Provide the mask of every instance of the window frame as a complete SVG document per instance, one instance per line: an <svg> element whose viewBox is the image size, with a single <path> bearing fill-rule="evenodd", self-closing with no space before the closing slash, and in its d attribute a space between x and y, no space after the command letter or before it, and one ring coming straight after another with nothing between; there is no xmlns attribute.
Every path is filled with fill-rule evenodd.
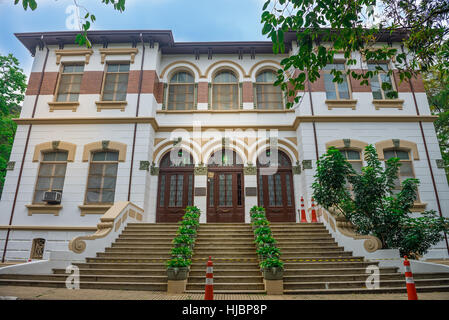
<svg viewBox="0 0 449 320"><path fill-rule="evenodd" d="M254 99L255 109L260 110L285 110L285 101L286 95L284 94L283 93L281 89L280 94L280 100L281 108L259 108L258 97L258 93L257 91L259 86L264 86L271 85L275 87L274 85L275 81L271 82L258 82L257 79L258 76L265 72L270 72L274 74L275 76L276 72L272 69L262 69L257 73L255 77L254 88Z"/></svg>
<svg viewBox="0 0 449 320"><path fill-rule="evenodd" d="M94 150L90 152L89 165L87 178L85 192L84 201L84 205L94 206L97 205L113 205L114 203L116 193L118 174L118 167L120 160L120 151L113 149L106 149L102 150ZM115 176L114 195L114 200L111 202L87 202L87 196L89 191L89 179L91 175L92 165L93 162L99 164L117 164L117 171ZM106 161L108 160L100 161L93 161L94 154L101 152L113 152L117 153L117 161ZM102 193L104 181L104 176L105 178L104 171L107 166L103 166L103 171L101 177L101 188L90 188L91 189L100 189L100 194L99 199L103 198L102 197Z"/></svg>
<svg viewBox="0 0 449 320"><path fill-rule="evenodd" d="M61 192L61 195L63 195L64 186L67 169L67 165L68 161L69 151L61 149L56 150L52 150L42 151L40 156L39 167L37 173L32 200L32 204L39 204L37 205L47 204L43 201L38 201L40 202L35 201L37 191L43 191L37 189L39 182L39 178L41 177L40 173L42 168L42 164L52 164L52 174L48 176L41 176L45 178L50 178L49 186L53 187L53 178L64 178L62 184L62 190L51 188L43 192L50 192L52 191ZM67 153L67 159L64 161L60 161L54 160L52 161L44 160L44 154L49 153L56 153L54 152ZM55 176L54 173L56 168L56 164L65 164L65 169L64 176Z"/></svg>
<svg viewBox="0 0 449 320"><path fill-rule="evenodd" d="M85 72L84 68L85 64L86 63L78 61L70 62L72 61L69 61L65 62L61 62L59 69L57 83L53 99L53 102L60 103L75 103L79 102L79 97L81 90L81 86L83 78ZM60 86L61 88L61 82L64 74L65 75L78 75L81 74L80 85L80 89L78 93L78 97L76 101L67 100L63 101L58 101ZM74 65L79 66L83 66L83 70L80 74L80 72L76 72L64 73L64 67L69 65L72 66ZM67 99L71 94L71 93L67 95ZM71 82L70 87L72 87L72 83Z"/></svg>
<svg viewBox="0 0 449 320"><path fill-rule="evenodd" d="M406 152L408 155L408 159L399 159L398 163L402 164L403 163L410 163L411 170L413 178L416 179L415 169L414 168L412 154L410 149L394 148L388 148L383 150L385 155L385 152L391 151L395 152L395 157L400 158L398 157L397 156L397 151ZM399 193L402 189L401 185L404 180L410 178L410 177L404 179L400 178L402 177L401 170L402 165L400 165L398 171L399 187L398 189L394 188L395 191L399 191ZM419 189L418 187L416 199L414 201L415 203L419 203L420 201L419 193ZM386 161L387 161L391 158L384 157L385 158L384 162L386 166Z"/></svg>
<svg viewBox="0 0 449 320"><path fill-rule="evenodd" d="M378 82L380 86L380 90L382 97L383 98L379 99L374 98L374 95L372 96L373 100L378 100L376 101L383 100L390 100L390 98L387 98L385 92L382 87L382 81L381 74L386 74L387 76L390 69L392 72L391 66L389 61L379 61L371 60L366 62L367 67L368 71L374 71L369 69L369 65L371 64L375 64L376 66L380 66L381 64L385 64L387 68L387 71L379 71L377 75L374 75L374 77L377 77ZM392 87L392 91L397 91L396 88L395 80L393 76L394 75L389 75L390 80ZM372 77L370 78L370 83L371 91L372 95L373 93L371 82ZM398 98L393 99L397 101Z"/></svg>
<svg viewBox="0 0 449 320"><path fill-rule="evenodd" d="M345 77L348 88L348 98L340 98L340 94L337 86L341 84L337 82L331 82L334 84L334 88L336 96L336 99L328 99L327 97L327 93L325 81L326 74L328 74L333 77L336 78L331 74L332 68L331 70L327 70L324 68L321 69L323 73L324 86L326 95L326 100L331 100L329 101L335 100L344 101L353 99L352 92L352 88L350 78L348 74L345 73L348 71L348 67L345 60L340 60L336 59L338 60L334 60L332 64L343 64L344 69L340 71L343 73L342 77Z"/></svg>
<svg viewBox="0 0 449 320"><path fill-rule="evenodd" d="M101 102L110 103L116 103L125 102L128 100L126 100L128 93L129 78L131 62L129 61L106 61L105 66L102 84L100 99ZM110 74L126 74L128 75L127 84L127 88L125 96L125 100L116 100L118 82L116 82L113 95L114 99L112 100L104 100L105 87L106 83L107 75ZM125 64L129 65L129 70L126 72L119 72L121 71L113 72L108 72L109 65L127 65Z"/></svg>
<svg viewBox="0 0 449 320"><path fill-rule="evenodd" d="M210 101L211 105L211 110L215 110L219 111L228 110L230 111L235 110L240 110L241 100L240 102L241 91L238 73L237 73L231 69L227 68L222 69L218 70L213 74L213 76L211 80L211 97ZM236 86L236 95L235 93L236 106L234 107L233 108L231 104L229 109L222 108L223 104L220 104L220 107L216 108L214 101L214 91L217 86ZM215 80L218 75L227 72L231 74L235 77L236 81L235 82L223 83L216 83Z"/></svg>
<svg viewBox="0 0 449 320"><path fill-rule="evenodd" d="M196 109L196 100L195 102L197 95L197 87L194 74L190 71L185 69L178 69L173 72L170 75L167 80L167 85L165 89L164 87L165 95L164 99L165 105L165 110L171 111L194 110ZM193 89L193 98L191 108L179 109L177 109L169 108L170 104L169 105L170 97L170 86L188 86L191 85ZM193 79L193 82L176 83L172 83L172 78L177 74L182 72L189 74ZM183 104L187 107L189 105L186 103Z"/></svg>

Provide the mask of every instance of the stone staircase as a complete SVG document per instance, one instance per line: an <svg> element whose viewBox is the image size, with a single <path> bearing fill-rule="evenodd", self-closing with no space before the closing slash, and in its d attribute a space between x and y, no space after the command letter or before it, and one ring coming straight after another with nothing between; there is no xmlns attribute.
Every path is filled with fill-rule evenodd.
<svg viewBox="0 0 449 320"><path fill-rule="evenodd" d="M178 225L174 223L147 224L143 223L129 223L112 245L101 253L97 253L97 257L87 258L85 263L73 263L80 269L80 289L109 289L132 290L167 291L167 281L165 261L170 258L170 250L173 246L171 242L175 236ZM52 275L0 275L0 285L38 286L49 287L65 287L65 281L68 275L64 269L54 269Z"/></svg>
<svg viewBox="0 0 449 320"><path fill-rule="evenodd" d="M205 285L206 263L210 255L213 261L214 293L264 293L265 291L262 275L259 268L254 239L253 232L249 224L237 223L208 223L200 225L192 259L191 271L190 271L186 289L188 293L204 293Z"/></svg>
<svg viewBox="0 0 449 320"><path fill-rule="evenodd" d="M346 251L335 242L331 235L321 223L272 223L271 228L274 237L277 241L282 253L281 259L285 261L284 282L284 294L353 293L373 293L406 292L404 275L398 272L397 268L380 268L380 288L375 290L367 290L365 282L368 276L365 269L370 265L378 265L378 262L368 262L361 257L353 256L351 252ZM449 291L449 273L413 274L418 293L426 291Z"/></svg>

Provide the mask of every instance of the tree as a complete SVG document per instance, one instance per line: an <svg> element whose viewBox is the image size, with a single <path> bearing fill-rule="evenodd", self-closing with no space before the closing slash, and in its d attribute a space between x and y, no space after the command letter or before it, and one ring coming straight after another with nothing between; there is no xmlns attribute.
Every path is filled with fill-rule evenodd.
<svg viewBox="0 0 449 320"><path fill-rule="evenodd" d="M304 90L306 81L315 82L319 77L319 70L333 61L336 53L343 50L347 65L354 65L357 61L351 57L351 52L359 52L369 60L393 60L402 81L415 75L418 70L425 72L434 65L436 56L448 41L449 27L447 23L449 16L449 0L267 0L263 7L262 20L263 26L262 33L272 39L274 53L284 52L284 33L295 32L299 51L281 61L282 68L278 73L278 78L275 84L279 86L291 96L295 96L297 90ZM383 69L379 66L374 70L363 70L357 73L351 70L344 71L333 69L334 81L343 82L342 74L347 73L363 85L368 85L368 79ZM404 37L400 41L407 53L407 62L405 53L388 45L379 48L374 46L381 36L387 35L395 31ZM388 83L382 83L388 98L396 98L397 94ZM287 73L291 68L296 69L297 73ZM382 70L391 75L392 70ZM294 102L289 102L286 106L291 107ZM295 102L299 102L299 97L295 97Z"/></svg>
<svg viewBox="0 0 449 320"><path fill-rule="evenodd" d="M436 63L427 73L424 73L424 82L430 107L432 114L438 115L438 119L434 123L441 151L443 161L447 177L449 184L449 43L446 43L444 47L437 56Z"/></svg>
<svg viewBox="0 0 449 320"><path fill-rule="evenodd" d="M12 118L18 117L21 109L19 105L24 99L24 94L26 87L26 77L22 69L19 68L19 62L11 53L7 56L0 55L0 195L3 188L4 180L6 173L6 169L10 154L14 138L16 128L16 124L12 120Z"/></svg>
<svg viewBox="0 0 449 320"><path fill-rule="evenodd" d="M313 185L314 196L318 203L327 209L334 208L355 226L356 231L361 234L377 236L381 241L383 248L399 248L401 255L415 257L425 254L430 247L445 238L443 232L449 231L449 219L441 217L433 210L423 212L419 217L411 217L411 209L417 195L418 179L407 179L402 182L401 191L396 194L393 189L397 181L399 165L399 158L392 158L386 161L385 168L382 167L374 147L370 145L365 148L366 165L360 174L353 170L350 164L342 155L338 149L332 147L319 159ZM349 192L347 186L348 182L351 186L353 196Z"/></svg>
<svg viewBox="0 0 449 320"><path fill-rule="evenodd" d="M77 0L73 0L73 2L78 8L83 10L85 14L84 17L80 18L81 29L81 33L77 35L75 42L80 45L84 45L91 48L91 43L88 38L87 32L90 28L92 22L93 24L96 20L95 15L91 14L87 8L79 4ZM107 5L112 5L115 10L122 12L125 10L125 4L126 0L101 0L101 2ZM17 5L20 1L25 11L29 8L34 11L38 5L38 0L14 0L14 4Z"/></svg>

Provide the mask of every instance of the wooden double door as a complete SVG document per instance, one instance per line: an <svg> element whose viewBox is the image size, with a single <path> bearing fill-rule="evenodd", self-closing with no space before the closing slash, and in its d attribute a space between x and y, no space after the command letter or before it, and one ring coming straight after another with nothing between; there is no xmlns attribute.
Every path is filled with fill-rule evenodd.
<svg viewBox="0 0 449 320"><path fill-rule="evenodd" d="M159 173L158 194L157 199L158 202L157 207L156 222L179 222L184 214L185 206L193 205L194 174L193 170L186 170L170 169L168 170L161 170Z"/></svg>
<svg viewBox="0 0 449 320"><path fill-rule="evenodd" d="M243 168L215 168L213 169L209 169L208 174L207 207L207 222L216 222L220 223L241 222L245 222L244 201L244 195L243 191L244 187L244 181Z"/></svg>

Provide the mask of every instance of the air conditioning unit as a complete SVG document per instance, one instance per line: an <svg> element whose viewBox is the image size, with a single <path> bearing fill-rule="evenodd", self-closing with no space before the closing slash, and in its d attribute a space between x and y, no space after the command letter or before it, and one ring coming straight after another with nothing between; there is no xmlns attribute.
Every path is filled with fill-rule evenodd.
<svg viewBox="0 0 449 320"><path fill-rule="evenodd" d="M48 192L44 192L43 199L43 201L48 203L49 204L59 204L61 203L62 193L57 191L46 191Z"/></svg>

